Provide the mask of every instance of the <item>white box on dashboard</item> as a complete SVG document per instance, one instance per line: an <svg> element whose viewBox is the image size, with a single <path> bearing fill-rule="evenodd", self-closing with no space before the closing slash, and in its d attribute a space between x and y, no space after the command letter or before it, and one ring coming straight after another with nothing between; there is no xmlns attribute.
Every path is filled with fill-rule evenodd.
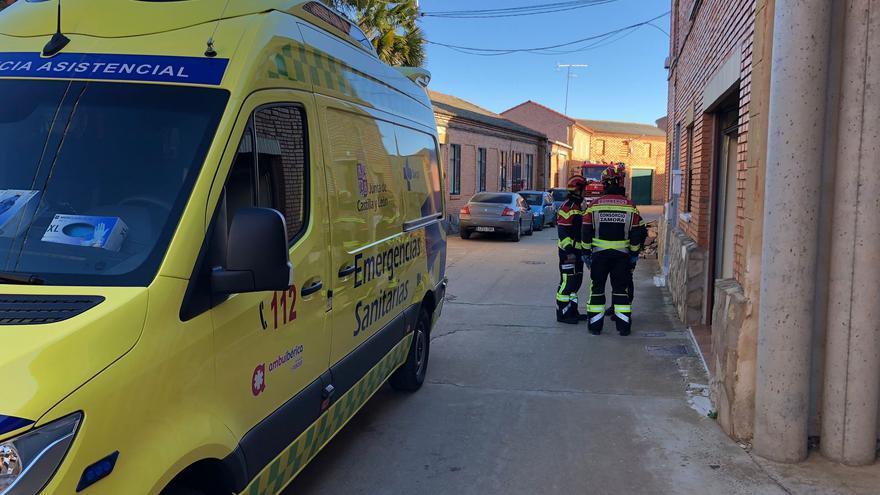
<svg viewBox="0 0 880 495"><path fill-rule="evenodd" d="M57 214L42 237L42 241L69 245L94 247L118 252L121 248L129 229L122 219L115 217L105 217L74 215Z"/></svg>

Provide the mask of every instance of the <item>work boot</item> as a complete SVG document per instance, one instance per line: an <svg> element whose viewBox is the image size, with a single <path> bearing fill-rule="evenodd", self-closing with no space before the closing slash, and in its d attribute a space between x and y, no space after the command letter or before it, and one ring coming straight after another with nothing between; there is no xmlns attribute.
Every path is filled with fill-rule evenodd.
<svg viewBox="0 0 880 495"><path fill-rule="evenodd" d="M557 308L556 316L558 322L569 324L578 324L580 321L580 315L577 309L577 304L568 303Z"/></svg>
<svg viewBox="0 0 880 495"><path fill-rule="evenodd" d="M601 335L602 330L600 329L589 329L589 333L592 335L596 336Z"/></svg>
<svg viewBox="0 0 880 495"><path fill-rule="evenodd" d="M619 335L622 336L628 336L631 334L631 330L629 329L625 329L627 330L623 330L619 331Z"/></svg>
<svg viewBox="0 0 880 495"><path fill-rule="evenodd" d="M589 316L586 314L579 314L579 321L587 321L589 320Z"/></svg>

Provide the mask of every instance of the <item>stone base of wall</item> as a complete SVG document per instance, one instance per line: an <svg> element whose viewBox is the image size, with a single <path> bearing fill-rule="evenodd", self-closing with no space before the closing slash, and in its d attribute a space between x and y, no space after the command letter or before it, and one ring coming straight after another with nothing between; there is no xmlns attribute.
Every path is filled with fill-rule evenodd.
<svg viewBox="0 0 880 495"><path fill-rule="evenodd" d="M712 356L706 356L711 376L710 383L711 397L718 414L717 420L722 429L732 438L742 441L750 441L753 435L756 354L757 348L756 344L757 330L749 321L749 304L741 286L733 279L716 280L714 288L714 302L712 324Z"/></svg>
<svg viewBox="0 0 880 495"><path fill-rule="evenodd" d="M668 287L675 307L679 317L686 325L702 324L704 315L703 305L704 301L707 254L705 250L697 246L695 242L677 227L663 233L667 238L665 255L669 257Z"/></svg>

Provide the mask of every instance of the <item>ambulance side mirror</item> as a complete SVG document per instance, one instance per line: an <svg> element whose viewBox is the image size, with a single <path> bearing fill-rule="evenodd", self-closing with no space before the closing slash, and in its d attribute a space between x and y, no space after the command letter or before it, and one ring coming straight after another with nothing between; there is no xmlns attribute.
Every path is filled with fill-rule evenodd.
<svg viewBox="0 0 880 495"><path fill-rule="evenodd" d="M211 276L212 291L217 294L228 294L286 290L290 284L292 268L289 259L286 222L282 214L276 210L268 208L243 208L236 212L231 225L227 242L227 259L224 267L213 269Z"/></svg>

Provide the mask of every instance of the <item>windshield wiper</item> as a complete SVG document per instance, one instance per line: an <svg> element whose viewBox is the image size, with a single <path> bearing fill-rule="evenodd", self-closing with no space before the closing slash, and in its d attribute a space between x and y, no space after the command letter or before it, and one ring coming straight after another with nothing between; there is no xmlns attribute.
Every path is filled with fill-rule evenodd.
<svg viewBox="0 0 880 495"><path fill-rule="evenodd" d="M34 275L30 274L15 272L0 272L0 283L27 285L40 285L44 284L44 280Z"/></svg>

